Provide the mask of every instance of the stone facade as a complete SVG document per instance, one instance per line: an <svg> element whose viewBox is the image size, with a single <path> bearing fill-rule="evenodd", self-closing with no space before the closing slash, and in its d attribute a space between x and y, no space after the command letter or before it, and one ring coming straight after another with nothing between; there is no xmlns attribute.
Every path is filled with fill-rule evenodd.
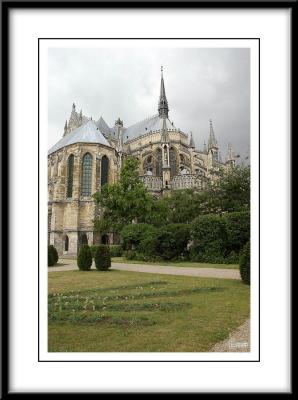
<svg viewBox="0 0 298 400"><path fill-rule="evenodd" d="M203 188L206 178L216 179L214 172L220 168L227 169L233 167L235 163L232 149L229 144L227 160L223 163L220 159L219 149L215 136L212 121L210 121L210 131L208 145L201 150L196 149L192 134L189 135L174 126L168 117L169 110L165 92L164 80L162 75L160 95L157 114L134 125L126 128L120 118L116 120L113 128L109 127L101 116L97 122L76 111L76 106L73 104L69 120L65 123L63 136L61 140L49 150L48 157L48 233L49 243L54 245L60 254L76 255L81 244L113 243L113 235L104 235L94 232L93 221L96 216L100 216L100 211L92 198L92 194L101 190L101 185L115 183L118 178L125 157L129 155L139 159L139 169L140 178L151 192L156 196L168 195L172 190L179 190L189 188Z"/></svg>

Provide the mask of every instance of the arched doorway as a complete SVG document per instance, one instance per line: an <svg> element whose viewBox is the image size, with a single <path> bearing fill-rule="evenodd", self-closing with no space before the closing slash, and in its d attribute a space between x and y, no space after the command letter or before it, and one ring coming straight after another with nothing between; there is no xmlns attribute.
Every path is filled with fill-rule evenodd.
<svg viewBox="0 0 298 400"><path fill-rule="evenodd" d="M80 244L82 245L85 244L89 245L88 244L88 239L86 234L84 232L81 236Z"/></svg>
<svg viewBox="0 0 298 400"><path fill-rule="evenodd" d="M108 244L108 235L105 234L101 236L101 243L104 244Z"/></svg>

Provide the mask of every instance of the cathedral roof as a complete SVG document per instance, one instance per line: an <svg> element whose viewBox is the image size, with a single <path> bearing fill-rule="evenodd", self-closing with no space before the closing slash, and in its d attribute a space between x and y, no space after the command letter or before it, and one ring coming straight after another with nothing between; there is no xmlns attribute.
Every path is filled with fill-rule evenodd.
<svg viewBox="0 0 298 400"><path fill-rule="evenodd" d="M87 123L74 130L65 136L59 141L49 150L48 154L51 154L60 149L66 146L77 143L93 143L105 145L110 147L110 145L106 139L100 131L96 124L93 120L89 120Z"/></svg>
<svg viewBox="0 0 298 400"><path fill-rule="evenodd" d="M129 127L124 129L124 141L126 141L130 140L147 133L161 130L163 126L163 117L162 119L159 115L155 115L151 117L141 121ZM172 122L167 118L165 120L167 129L170 130L176 130L176 128Z"/></svg>

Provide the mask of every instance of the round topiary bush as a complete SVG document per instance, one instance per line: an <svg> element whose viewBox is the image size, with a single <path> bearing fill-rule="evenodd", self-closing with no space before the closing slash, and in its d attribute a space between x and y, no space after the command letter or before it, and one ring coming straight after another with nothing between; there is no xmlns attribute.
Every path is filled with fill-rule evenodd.
<svg viewBox="0 0 298 400"><path fill-rule="evenodd" d="M243 248L243 249L240 256L240 274L242 279L244 283L249 284L250 284L250 241L248 241Z"/></svg>
<svg viewBox="0 0 298 400"><path fill-rule="evenodd" d="M48 266L53 266L55 263L53 252L51 248L50 247L49 245L48 247Z"/></svg>
<svg viewBox="0 0 298 400"><path fill-rule="evenodd" d="M87 244L85 244L80 247L79 254L77 260L78 269L86 271L90 269L92 264L92 256L90 248Z"/></svg>
<svg viewBox="0 0 298 400"><path fill-rule="evenodd" d="M108 246L104 245L99 245L96 250L94 259L95 261L96 270L97 269L103 271L104 271L108 270L111 266L111 259L110 250Z"/></svg>
<svg viewBox="0 0 298 400"><path fill-rule="evenodd" d="M52 244L51 246L50 244L49 249L52 253L55 265L57 263L59 258L58 253L56 249Z"/></svg>

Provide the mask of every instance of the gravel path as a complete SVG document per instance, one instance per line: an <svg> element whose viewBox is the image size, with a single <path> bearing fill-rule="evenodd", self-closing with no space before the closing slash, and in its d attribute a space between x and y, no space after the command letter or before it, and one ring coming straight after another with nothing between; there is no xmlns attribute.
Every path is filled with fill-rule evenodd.
<svg viewBox="0 0 298 400"><path fill-rule="evenodd" d="M132 264L116 263L112 262L112 269L123 270L128 271L150 273L163 274L178 275L187 276L208 277L212 278L235 279L240 280L240 275L239 270L233 269L200 268L181 267L167 266L149 265L139 264ZM74 260L61 259L60 262L67 264L62 266L52 267L48 268L48 272L75 270L78 268ZM95 268L93 263L92 268Z"/></svg>
<svg viewBox="0 0 298 400"><path fill-rule="evenodd" d="M228 339L225 340L214 345L210 351L211 352L250 352L250 320L248 319L247 321L230 334Z"/></svg>

